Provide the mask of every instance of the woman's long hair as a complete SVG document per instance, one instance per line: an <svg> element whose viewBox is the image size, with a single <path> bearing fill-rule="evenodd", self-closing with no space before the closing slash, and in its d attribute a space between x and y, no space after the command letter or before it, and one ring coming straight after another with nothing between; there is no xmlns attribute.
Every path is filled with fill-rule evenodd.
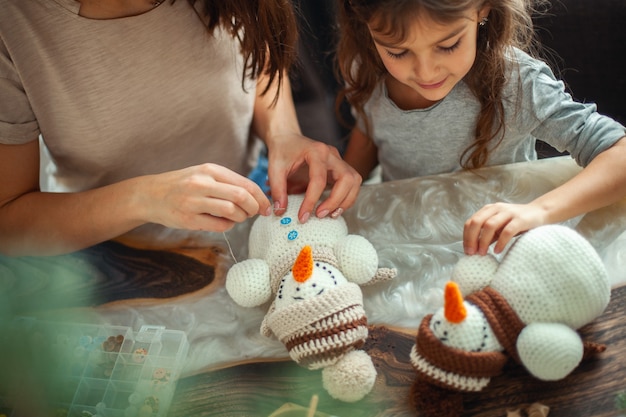
<svg viewBox="0 0 626 417"><path fill-rule="evenodd" d="M404 40L412 22L421 13L425 13L440 24L460 19L467 10L478 10L486 5L490 6L488 22L479 28L475 63L464 80L480 103L481 108L475 130L475 140L460 156L460 165L467 169L475 169L486 165L490 151L501 141L504 134L503 88L506 82L507 66L506 53L514 46L531 53L535 45L532 16L534 10L532 0L340 0L338 10L339 39L337 49L337 72L344 85L337 98L337 108L346 99L358 116L365 121L366 135L371 138L371 127L364 111L365 104L378 84L387 72L377 52L369 31L368 23L377 31L396 38L400 43Z"/></svg>
<svg viewBox="0 0 626 417"><path fill-rule="evenodd" d="M202 8L209 32L213 32L216 26L221 25L239 40L244 58L244 67L242 81L242 87L246 78L255 78L264 73L269 76L269 81L262 94L266 93L274 82L278 80L279 87L296 58L297 28L297 21L291 0L188 0L193 7L196 2L201 2Z"/></svg>

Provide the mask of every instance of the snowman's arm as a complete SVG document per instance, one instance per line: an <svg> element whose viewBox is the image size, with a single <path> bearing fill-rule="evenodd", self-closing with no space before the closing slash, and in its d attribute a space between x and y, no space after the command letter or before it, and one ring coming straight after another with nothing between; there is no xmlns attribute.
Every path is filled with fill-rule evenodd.
<svg viewBox="0 0 626 417"><path fill-rule="evenodd" d="M477 255L465 256L460 259L455 266L452 273L452 281L457 283L463 295L465 296L482 289L489 285L492 281L497 269L499 265L498 261L491 254L485 255Z"/></svg>
<svg viewBox="0 0 626 417"><path fill-rule="evenodd" d="M566 325L558 323L531 323L524 328L517 339L517 349L521 362L532 375L541 380L552 381L563 379L573 371L579 364L583 357L583 343L578 333Z"/></svg>
<svg viewBox="0 0 626 417"><path fill-rule="evenodd" d="M334 246L334 251L339 263L339 267L346 278L350 281L360 285L368 283L374 279L379 272L378 264L379 260L376 250L370 242L362 236L349 234L336 242ZM388 275L391 279L396 274L391 270L384 268L383 275Z"/></svg>
<svg viewBox="0 0 626 417"><path fill-rule="evenodd" d="M225 284L226 289L231 298L238 304L245 307L253 307L261 305L270 300L272 294L270 282L270 275L269 266L266 261L259 259L248 259L233 265L227 273Z"/></svg>

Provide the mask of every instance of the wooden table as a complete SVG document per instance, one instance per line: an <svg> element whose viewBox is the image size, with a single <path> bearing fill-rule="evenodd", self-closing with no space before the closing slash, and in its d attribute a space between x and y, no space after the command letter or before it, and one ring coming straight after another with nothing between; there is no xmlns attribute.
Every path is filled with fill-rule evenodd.
<svg viewBox="0 0 626 417"><path fill-rule="evenodd" d="M415 377L407 359L420 318L439 307L443 285L462 253L461 234L465 219L484 204L496 201L527 202L566 181L581 170L568 157L497 167L485 168L476 173L458 173L364 186L356 205L344 214L350 231L365 236L377 249L381 266L396 266L399 275L393 281L364 289L365 306L371 328L366 348L375 361L379 375L373 391L358 404L346 404L331 400L321 387L319 373L302 369L290 361L282 343L259 335L259 326L266 312L263 307L248 309L235 305L223 288L225 271L234 262L221 234L166 232L148 229L71 255L41 258L0 258L0 323L5 314L60 315L79 321L128 326L137 329L145 323L186 331L191 347L169 416L267 416L287 401L306 406L314 393L320 396L319 410L342 417L416 415L407 404L407 392ZM608 346L606 353L583 364L562 382L547 383L534 380L519 366L511 365L481 393L466 396L464 416L505 416L507 408L519 408L537 400L553 408L549 416L589 417L618 415L614 404L618 394L626 389L626 337L624 324L626 292L626 200L565 223L584 235L602 256L614 286L612 302L604 315L583 330L585 334ZM245 259L250 222L239 225L226 234L236 259Z"/></svg>
<svg viewBox="0 0 626 417"><path fill-rule="evenodd" d="M408 329L395 329L382 326L372 326L365 350L372 356L379 375L373 391L363 400L355 404L348 404L332 399L321 386L320 373L302 369L290 361L252 361L194 375L180 380L170 417L223 416L267 416L286 402L308 406L311 395L319 395L319 411L344 417L405 417L417 415L408 403L409 389L416 375L407 359L414 341L414 333ZM607 350L595 358L584 362L564 380L556 382L541 382L532 377L520 366L511 362L505 369L504 374L493 379L489 386L480 393L465 395L465 416L488 417L505 417L507 410L525 408L536 401L549 406L551 417L602 417L617 416L616 399L622 393L626 393L626 327L623 322L626 315L626 285L613 289L611 302L603 315L580 331L584 338L608 345Z"/></svg>

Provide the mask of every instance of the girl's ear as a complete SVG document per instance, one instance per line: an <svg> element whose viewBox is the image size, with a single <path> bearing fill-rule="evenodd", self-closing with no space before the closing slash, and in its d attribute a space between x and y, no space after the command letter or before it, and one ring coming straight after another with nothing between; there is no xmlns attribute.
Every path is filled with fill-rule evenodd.
<svg viewBox="0 0 626 417"><path fill-rule="evenodd" d="M480 22L484 20L485 19L487 19L491 9L491 7L490 5L486 3L479 11L478 14L478 22Z"/></svg>

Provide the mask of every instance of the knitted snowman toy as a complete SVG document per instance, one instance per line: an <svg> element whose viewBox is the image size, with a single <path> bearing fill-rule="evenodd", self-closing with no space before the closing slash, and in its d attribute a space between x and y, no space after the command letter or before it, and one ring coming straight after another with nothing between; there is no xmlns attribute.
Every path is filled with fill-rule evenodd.
<svg viewBox="0 0 626 417"><path fill-rule="evenodd" d="M361 349L368 335L367 322L360 285L366 285L392 278L396 275L395 269L379 268L376 250L364 237L348 233L347 226L342 216L336 219L311 217L305 224L298 223L297 212L303 199L302 195L289 196L288 208L283 216L258 217L249 233L249 258L232 266L226 277L226 290L235 302L244 307L253 307L272 301L261 327L261 333L268 337L276 336L286 347L291 358L300 365L312 370L322 369L323 386L333 398L348 402L360 401L372 388L377 374L370 357Z"/></svg>
<svg viewBox="0 0 626 417"><path fill-rule="evenodd" d="M560 225L546 225L529 231L518 238L499 262L492 256L466 256L457 263L445 291L443 308L423 319L409 358L418 375L411 390L411 398L420 415L444 417L459 416L462 411L462 392L479 392L488 385L490 378L499 374L507 360L511 358L525 367L531 375L541 380L551 381L563 379L578 366L583 357L605 350L603 345L584 343L576 330L600 316L608 304L610 296L610 284L604 265L593 247L575 231Z"/></svg>

